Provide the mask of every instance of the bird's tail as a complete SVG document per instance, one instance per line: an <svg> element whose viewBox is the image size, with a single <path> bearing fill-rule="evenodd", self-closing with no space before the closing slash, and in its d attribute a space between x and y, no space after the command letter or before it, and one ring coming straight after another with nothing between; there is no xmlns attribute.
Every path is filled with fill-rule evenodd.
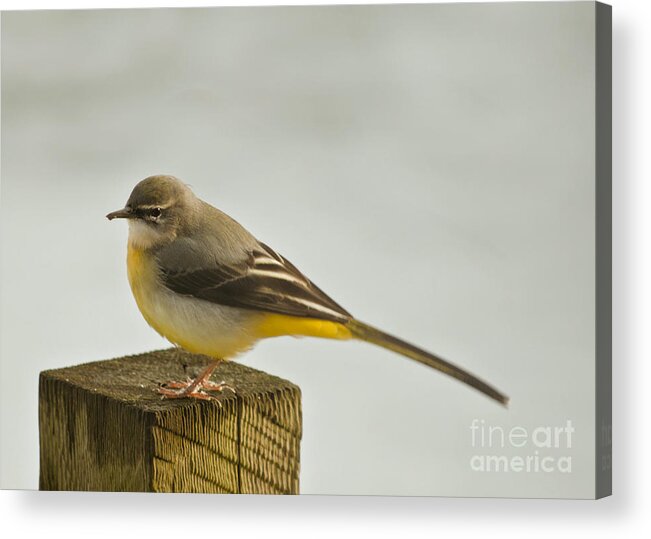
<svg viewBox="0 0 651 539"><path fill-rule="evenodd" d="M410 358L455 378L472 387L504 405L508 405L509 398L490 385L475 376L443 359L421 349L362 322L353 319L344 324L351 333L353 337L382 347Z"/></svg>

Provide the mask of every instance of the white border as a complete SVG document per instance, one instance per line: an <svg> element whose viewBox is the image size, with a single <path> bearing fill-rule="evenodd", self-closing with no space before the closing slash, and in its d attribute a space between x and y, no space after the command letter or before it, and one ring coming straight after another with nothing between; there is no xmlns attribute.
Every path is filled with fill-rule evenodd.
<svg viewBox="0 0 651 539"><path fill-rule="evenodd" d="M402 537L422 535L446 538L452 536L519 538L644 536L651 528L650 466L651 352L647 336L651 329L651 297L648 277L651 273L651 170L648 157L651 138L649 109L651 53L651 3L646 0L612 0L614 27L613 39L614 71L613 267L614 461L614 496L597 502L586 501L304 496L298 497L154 495L12 492L0 492L0 519L4 535L48 537L162 537L265 537L330 537L347 536ZM139 7L233 5L274 5L266 1L231 2L201 1L70 1L0 0L0 9ZM322 4L327 2L296 2L285 0L282 4ZM391 2L338 1L342 4L383 3Z"/></svg>

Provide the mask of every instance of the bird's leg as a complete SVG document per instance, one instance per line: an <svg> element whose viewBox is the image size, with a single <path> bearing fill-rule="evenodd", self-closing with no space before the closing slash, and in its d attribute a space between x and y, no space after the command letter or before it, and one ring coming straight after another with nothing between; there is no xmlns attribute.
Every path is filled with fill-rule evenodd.
<svg viewBox="0 0 651 539"><path fill-rule="evenodd" d="M185 374L186 373L187 373L188 364L187 363L184 359L183 355L183 351L181 347L179 345L175 344L174 343L175 350L174 354L176 359L182 367Z"/></svg>
<svg viewBox="0 0 651 539"><path fill-rule="evenodd" d="M169 382L161 385L161 387L157 388L157 392L164 398L196 398L205 400L209 400L215 397L205 392L210 391L221 391L228 389L235 393L235 389L224 382L216 383L208 381L213 372L223 360L214 360L195 379L184 382Z"/></svg>

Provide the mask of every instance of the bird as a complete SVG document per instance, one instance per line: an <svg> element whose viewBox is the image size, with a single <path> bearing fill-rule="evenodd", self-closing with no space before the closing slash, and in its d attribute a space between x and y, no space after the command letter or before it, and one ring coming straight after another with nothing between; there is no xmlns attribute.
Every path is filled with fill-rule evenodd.
<svg viewBox="0 0 651 539"><path fill-rule="evenodd" d="M162 398L190 398L210 400L219 392L233 388L224 382L211 382L210 377L223 361L231 360L251 349L259 340L279 336L312 337L339 340L360 340L382 347L444 373L466 384L505 406L510 402L506 395L476 376L448 361L359 320L332 299L290 262L256 237L228 215L196 196L188 185L172 175L153 175L137 183L123 208L105 215L109 220L124 219L128 221L127 270L129 284L139 310L148 324L176 347L211 358L210 363L192 380L164 382L156 389Z"/></svg>

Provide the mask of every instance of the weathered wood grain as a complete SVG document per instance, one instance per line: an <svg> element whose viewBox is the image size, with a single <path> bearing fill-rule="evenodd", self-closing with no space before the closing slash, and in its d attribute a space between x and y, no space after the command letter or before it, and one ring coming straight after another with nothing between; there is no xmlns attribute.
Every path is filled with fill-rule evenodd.
<svg viewBox="0 0 651 539"><path fill-rule="evenodd" d="M221 364L211 380L226 382L237 389L236 395L226 390L214 401L198 401L194 399L163 400L154 391L160 382L195 376L209 359L171 349L41 372L39 388L40 486L41 490L67 490L294 494L299 492L300 439L302 434L300 389L290 382L233 362Z"/></svg>

